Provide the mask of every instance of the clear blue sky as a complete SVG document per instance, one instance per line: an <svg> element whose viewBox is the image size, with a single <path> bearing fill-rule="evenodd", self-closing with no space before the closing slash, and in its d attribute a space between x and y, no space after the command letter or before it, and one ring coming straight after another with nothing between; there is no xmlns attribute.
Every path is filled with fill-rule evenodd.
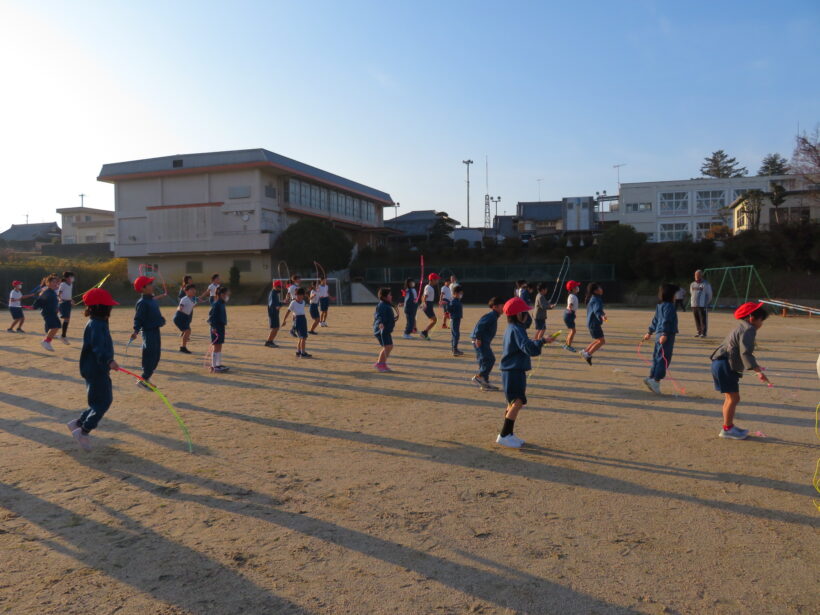
<svg viewBox="0 0 820 615"><path fill-rule="evenodd" d="M12 2L0 0L0 58L5 92L0 103L5 130L0 165L5 182L0 228L15 223L56 219L55 208L79 204L78 193L85 193L87 206L113 208L113 188L95 181L102 163L181 153L262 147L389 192L407 210L436 208L466 222L464 158L473 158L471 223L481 224L485 189L484 160L489 156L489 189L511 213L516 201L537 199L539 177L543 200L616 191L615 164L622 164L622 182L697 177L703 156L723 148L755 173L764 154L775 151L790 157L797 128L812 129L820 122L820 1L554 2L411 1L405 2Z"/></svg>

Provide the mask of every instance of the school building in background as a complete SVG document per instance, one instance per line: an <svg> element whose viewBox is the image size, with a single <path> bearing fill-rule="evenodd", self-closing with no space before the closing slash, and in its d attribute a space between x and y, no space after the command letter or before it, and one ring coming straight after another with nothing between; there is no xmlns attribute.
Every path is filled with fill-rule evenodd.
<svg viewBox="0 0 820 615"><path fill-rule="evenodd" d="M231 266L240 269L242 283L268 283L276 274L271 248L279 234L301 218L322 218L343 231L360 247L382 245L386 234L395 232L383 226L383 208L396 205L387 193L263 149L242 150L169 156L103 165L98 180L115 184L116 256L128 258L129 274L134 277L141 263L157 264L166 280L178 280L186 273L200 281L218 271L226 280Z"/></svg>
<svg viewBox="0 0 820 615"><path fill-rule="evenodd" d="M55 210L62 218L62 227L61 242L65 245L108 243L112 249L116 241L115 222L115 212L111 210L105 210L86 207L70 207Z"/></svg>

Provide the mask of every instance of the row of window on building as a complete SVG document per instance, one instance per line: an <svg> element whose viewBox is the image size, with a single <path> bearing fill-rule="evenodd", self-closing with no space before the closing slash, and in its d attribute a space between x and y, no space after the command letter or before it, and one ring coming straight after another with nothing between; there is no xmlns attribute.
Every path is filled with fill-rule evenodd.
<svg viewBox="0 0 820 615"><path fill-rule="evenodd" d="M734 200L746 193L745 189L731 191L734 197L728 201L728 190L706 190L694 192L694 213L705 213L718 211L726 207ZM690 192L684 191L658 192L658 215L690 215ZM654 203L648 202L626 202L624 206L624 213L636 213L652 211Z"/></svg>
<svg viewBox="0 0 820 615"><path fill-rule="evenodd" d="M376 222L376 205L372 202L303 181L291 178L285 181L285 195L289 204L323 211L337 215L369 222Z"/></svg>
<svg viewBox="0 0 820 615"><path fill-rule="evenodd" d="M706 239L709 233L714 227L729 224L721 221L694 222L694 226L688 222L681 222L659 223L658 228L657 240L661 242L670 241L680 241L690 237L697 241ZM810 207L782 207L778 210L770 209L768 213L768 222L769 226L777 224L806 222L810 221ZM738 212L738 219L739 228L749 225L745 212ZM655 233L647 233L649 242L654 242L656 238Z"/></svg>

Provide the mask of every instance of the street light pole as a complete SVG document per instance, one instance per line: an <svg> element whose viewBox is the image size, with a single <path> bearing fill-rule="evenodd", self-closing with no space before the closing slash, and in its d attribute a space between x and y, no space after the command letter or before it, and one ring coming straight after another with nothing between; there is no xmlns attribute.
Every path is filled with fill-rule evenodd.
<svg viewBox="0 0 820 615"><path fill-rule="evenodd" d="M470 166L474 162L470 159L461 161L467 166L467 228L471 227L470 226L470 174L469 172Z"/></svg>
<svg viewBox="0 0 820 615"><path fill-rule="evenodd" d="M498 204L501 200L501 196L495 197L497 198L490 197L490 201L494 203L495 207L495 215L493 227L496 232L498 231L497 227L498 209Z"/></svg>
<svg viewBox="0 0 820 615"><path fill-rule="evenodd" d="M538 185L538 201L541 202L541 183L543 180L544 179L540 178L536 180Z"/></svg>
<svg viewBox="0 0 820 615"><path fill-rule="evenodd" d="M394 206L394 219L396 219L397 215L397 211L400 206L400 202L396 202Z"/></svg>

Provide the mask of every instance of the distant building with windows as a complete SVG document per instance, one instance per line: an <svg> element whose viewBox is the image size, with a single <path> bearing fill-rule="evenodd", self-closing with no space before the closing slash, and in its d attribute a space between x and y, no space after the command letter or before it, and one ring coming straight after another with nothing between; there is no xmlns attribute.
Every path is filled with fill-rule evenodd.
<svg viewBox="0 0 820 615"><path fill-rule="evenodd" d="M55 210L62 216L62 241L64 245L101 243L107 243L113 248L116 241L115 212L111 210L106 210L84 207L69 207Z"/></svg>
<svg viewBox="0 0 820 615"><path fill-rule="evenodd" d="M800 176L794 176L778 182L784 189L783 195L784 201L778 207L774 207L769 197L764 196L761 200L757 226L759 230L768 230L779 224L796 224L814 222L820 222L820 185L813 185ZM729 206L733 223L733 230L735 234L754 228L753 215L748 200L743 195L739 195ZM771 192L770 188L766 191Z"/></svg>
<svg viewBox="0 0 820 615"><path fill-rule="evenodd" d="M620 198L618 204L612 206L606 216L606 221L629 225L646 235L651 242L677 241L689 237L695 240L703 240L713 227L722 225L732 228L735 222L728 206L750 189L770 190L771 182L786 182L794 180L794 176L781 176L756 176L732 178L712 178L708 177L685 180L631 183L622 183L620 187Z"/></svg>
<svg viewBox="0 0 820 615"><path fill-rule="evenodd" d="M395 206L388 193L263 149L242 150L169 156L103 165L98 180L115 185L116 256L128 258L129 275L136 275L140 263L158 264L166 280L179 279L187 273L200 281L218 271L226 280L231 267L237 266L243 282L265 282L275 275L271 249L276 238L291 224L303 218L319 218L342 230L360 247L379 245L390 231L383 226L383 208Z"/></svg>
<svg viewBox="0 0 820 615"><path fill-rule="evenodd" d="M35 248L45 244L50 244L59 241L61 230L59 226L56 222L47 222L43 223L19 224L12 224L10 228L0 234L0 240L7 242L14 246L22 248Z"/></svg>

